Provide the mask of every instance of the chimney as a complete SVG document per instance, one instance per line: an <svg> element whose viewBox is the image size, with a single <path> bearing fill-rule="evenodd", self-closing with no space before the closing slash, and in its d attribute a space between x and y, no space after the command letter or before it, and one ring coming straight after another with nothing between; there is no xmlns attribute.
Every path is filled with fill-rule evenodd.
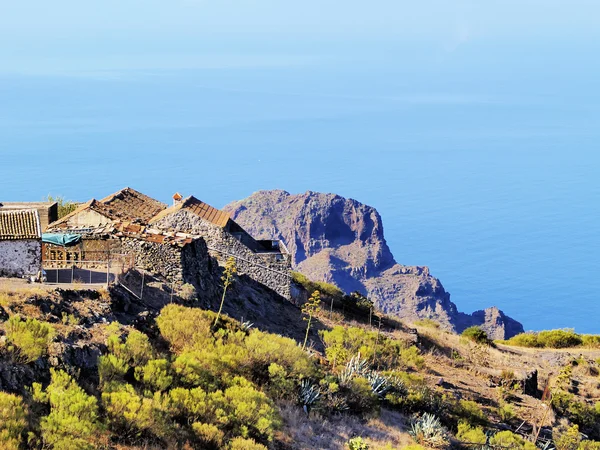
<svg viewBox="0 0 600 450"><path fill-rule="evenodd" d="M173 205L176 205L181 202L182 198L183 198L181 194L178 192L176 192L173 196Z"/></svg>

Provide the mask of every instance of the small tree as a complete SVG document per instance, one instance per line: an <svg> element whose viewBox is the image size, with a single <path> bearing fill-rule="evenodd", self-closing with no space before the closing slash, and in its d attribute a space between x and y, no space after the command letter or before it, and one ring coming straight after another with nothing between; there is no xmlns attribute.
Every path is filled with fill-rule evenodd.
<svg viewBox="0 0 600 450"><path fill-rule="evenodd" d="M220 317L222 310L227 290L229 286L233 284L235 275L237 274L237 269L236 262L234 257L229 257L226 263L223 276L221 278L223 282L224 288L219 310L213 326L216 326Z"/></svg>
<svg viewBox="0 0 600 450"><path fill-rule="evenodd" d="M58 217L59 219L65 216L74 211L78 207L78 203L68 200L67 200L62 196L58 196L54 197L48 194L47 199L48 202L56 202L58 205Z"/></svg>
<svg viewBox="0 0 600 450"><path fill-rule="evenodd" d="M313 292L313 293L308 301L303 305L302 309L302 313L309 317L302 318L307 321L308 321L307 326L305 338L302 348L304 350L306 347L307 342L313 316L315 315L319 308L321 303L320 292L317 290Z"/></svg>

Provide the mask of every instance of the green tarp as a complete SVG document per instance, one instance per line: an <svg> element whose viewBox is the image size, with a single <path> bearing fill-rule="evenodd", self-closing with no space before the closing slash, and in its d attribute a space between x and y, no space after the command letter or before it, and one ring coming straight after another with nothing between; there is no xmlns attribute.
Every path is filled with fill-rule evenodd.
<svg viewBox="0 0 600 450"><path fill-rule="evenodd" d="M56 245L64 247L72 246L78 244L81 240L81 235L77 234L48 233L44 233L42 236L42 242Z"/></svg>

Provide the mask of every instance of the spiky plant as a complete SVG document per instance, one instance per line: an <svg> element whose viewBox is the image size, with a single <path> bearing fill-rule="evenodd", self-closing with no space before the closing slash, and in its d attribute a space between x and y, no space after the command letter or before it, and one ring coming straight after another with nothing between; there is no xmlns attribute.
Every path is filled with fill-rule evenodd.
<svg viewBox="0 0 600 450"><path fill-rule="evenodd" d="M409 432L411 436L418 444L436 448L441 448L447 446L449 442L448 433L441 423L438 417L432 414L426 413L421 416L413 418Z"/></svg>
<svg viewBox="0 0 600 450"><path fill-rule="evenodd" d="M346 384L350 382L354 377L359 376L366 376L370 372L369 367L368 361L362 358L360 352L350 359L344 368L341 372L339 377L341 384Z"/></svg>
<svg viewBox="0 0 600 450"><path fill-rule="evenodd" d="M371 387L372 392L379 397L383 398L387 392L391 390L393 386L388 378L388 377L373 371L373 372L368 373L366 377Z"/></svg>
<svg viewBox="0 0 600 450"><path fill-rule="evenodd" d="M249 321L242 321L240 325L241 330L246 332L249 331L254 325L254 323Z"/></svg>
<svg viewBox="0 0 600 450"><path fill-rule="evenodd" d="M320 387L309 379L303 379L300 384L299 395L299 402L302 406L307 415L308 414L321 395Z"/></svg>

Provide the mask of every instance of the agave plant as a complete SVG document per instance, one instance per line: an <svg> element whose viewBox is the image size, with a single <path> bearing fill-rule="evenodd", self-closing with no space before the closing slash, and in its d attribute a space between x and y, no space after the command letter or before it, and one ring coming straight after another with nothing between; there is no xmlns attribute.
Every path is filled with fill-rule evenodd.
<svg viewBox="0 0 600 450"><path fill-rule="evenodd" d="M354 377L359 376L366 376L369 372L369 365L367 360L361 358L360 351L356 356L352 357L341 372L339 377L341 384L346 384L350 382Z"/></svg>
<svg viewBox="0 0 600 450"><path fill-rule="evenodd" d="M242 321L240 325L241 329L246 332L250 330L254 325L254 323L249 321Z"/></svg>
<svg viewBox="0 0 600 450"><path fill-rule="evenodd" d="M299 401L307 415L308 415L313 406L321 396L321 392L320 387L309 379L303 379L300 384L299 397Z"/></svg>
<svg viewBox="0 0 600 450"><path fill-rule="evenodd" d="M368 373L366 377L371 387L372 392L381 398L389 391L391 390L393 386L388 378L388 377L373 371L373 372Z"/></svg>
<svg viewBox="0 0 600 450"><path fill-rule="evenodd" d="M426 413L419 417L413 418L409 432L411 436L418 444L436 448L441 448L447 446L449 442L447 430L442 425L438 417L432 414Z"/></svg>

